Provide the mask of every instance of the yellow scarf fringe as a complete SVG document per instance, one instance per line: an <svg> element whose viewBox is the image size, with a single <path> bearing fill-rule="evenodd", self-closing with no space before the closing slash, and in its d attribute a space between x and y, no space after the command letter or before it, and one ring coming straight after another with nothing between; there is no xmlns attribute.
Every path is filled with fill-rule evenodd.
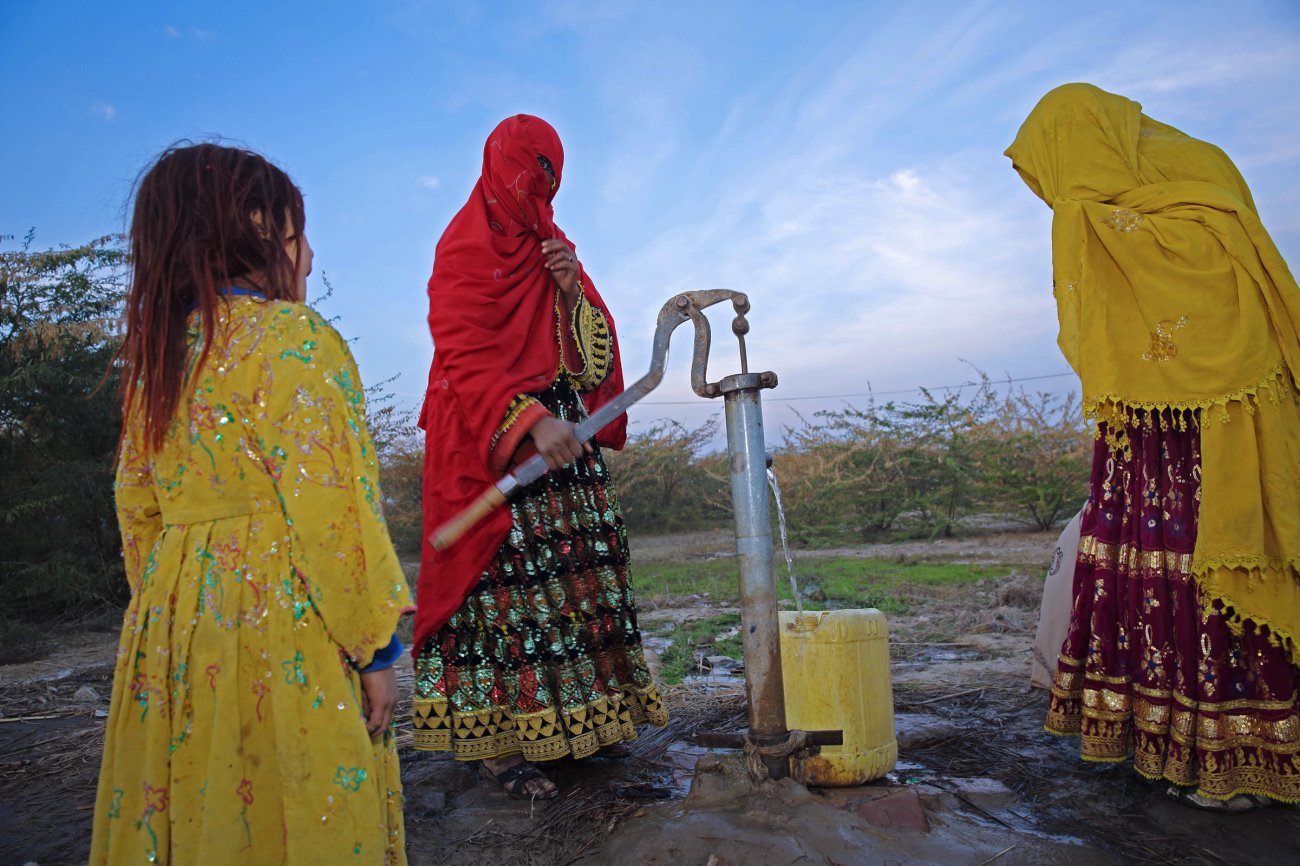
<svg viewBox="0 0 1300 866"><path fill-rule="evenodd" d="M1248 621L1272 644L1284 650L1294 665L1300 666L1300 478L1300 403L1288 369L1280 365L1261 382L1218 397L1192 401L1132 402L1110 395L1086 400L1084 412L1113 451L1132 454L1126 430L1134 426L1184 431L1196 427L1202 431L1202 480L1212 488L1212 495L1202 498L1197 542L1191 572L1197 582L1203 605L1221 611L1231 631L1239 637ZM1252 455L1258 465L1261 453L1270 472L1238 471L1237 459Z"/></svg>
<svg viewBox="0 0 1300 866"><path fill-rule="evenodd" d="M1237 561L1227 558L1216 557L1212 562L1196 563L1193 567L1193 576L1197 583L1199 600L1203 609L1213 609L1222 614L1229 629L1236 638L1241 638L1246 622L1252 623L1255 631L1267 639L1268 643L1283 650L1293 666L1300 666L1300 648L1297 644L1297 633L1288 625L1280 624L1276 618L1262 615L1258 612L1247 612L1225 585L1223 572L1245 572L1247 584L1261 586L1268 582L1293 581L1300 580L1300 560L1285 562L1269 560L1267 565L1257 565L1252 562L1255 557L1246 556Z"/></svg>

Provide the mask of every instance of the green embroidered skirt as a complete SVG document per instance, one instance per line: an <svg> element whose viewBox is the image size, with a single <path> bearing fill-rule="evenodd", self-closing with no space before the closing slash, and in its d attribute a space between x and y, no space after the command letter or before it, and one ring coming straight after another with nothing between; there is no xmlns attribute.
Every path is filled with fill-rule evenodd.
<svg viewBox="0 0 1300 866"><path fill-rule="evenodd" d="M531 485L510 503L514 527L460 608L427 643L415 663L414 740L417 749L452 752L457 760L489 759L519 753L531 761L586 757L603 746L636 738L637 723L667 724L667 713L646 666L628 572L627 535L605 462L594 444L593 453ZM556 417L577 422L586 416L581 400L564 376L537 397Z"/></svg>

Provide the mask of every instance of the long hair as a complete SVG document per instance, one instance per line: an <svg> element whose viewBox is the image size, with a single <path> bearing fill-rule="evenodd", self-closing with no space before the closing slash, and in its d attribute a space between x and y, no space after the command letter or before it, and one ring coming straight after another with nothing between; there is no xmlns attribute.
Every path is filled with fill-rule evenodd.
<svg viewBox="0 0 1300 866"><path fill-rule="evenodd" d="M221 289L237 286L253 289L273 300L292 299L302 242L291 258L285 245L304 231L305 215L302 194L286 173L252 151L214 144L177 143L162 153L138 180L129 235L132 275L125 310L125 337L117 358L122 362L121 397L125 423L143 424L144 442L149 451L160 449L180 402L188 371L200 369L212 343ZM199 353L192 366L187 363L187 318L198 310L200 323Z"/></svg>

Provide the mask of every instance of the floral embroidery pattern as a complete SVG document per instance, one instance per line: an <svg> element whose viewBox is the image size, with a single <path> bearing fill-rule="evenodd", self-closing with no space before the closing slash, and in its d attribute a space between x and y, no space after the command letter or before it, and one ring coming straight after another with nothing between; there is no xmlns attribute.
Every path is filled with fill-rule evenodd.
<svg viewBox="0 0 1300 866"><path fill-rule="evenodd" d="M256 715L259 722L263 721L262 712L262 702L264 698L270 691L269 686L261 680L255 680L251 686L251 691L257 698L255 709Z"/></svg>
<svg viewBox="0 0 1300 866"><path fill-rule="evenodd" d="M1090 761L1121 762L1132 758L1135 771L1145 777L1193 787L1203 795L1223 800L1245 790L1288 802L1300 802L1300 758L1295 749L1300 725L1293 670L1284 651L1250 626L1235 634L1214 605L1200 603L1196 581L1191 576L1200 490L1199 430L1194 414L1165 411L1157 415L1140 412L1119 430L1132 445L1127 451L1113 449L1107 422L1102 422L1095 445L1089 501L1083 510L1073 610L1052 686L1046 729L1052 733L1080 736L1080 755ZM1106 586L1106 598L1088 590Z"/></svg>
<svg viewBox="0 0 1300 866"><path fill-rule="evenodd" d="M156 831L151 827L151 819L154 814L165 812L168 805L168 791L166 787L156 789L147 783L143 783L145 810L142 816L136 823L136 828L144 830L148 834L150 845L150 849L146 856L150 864L158 861L158 843Z"/></svg>
<svg viewBox="0 0 1300 866"><path fill-rule="evenodd" d="M1151 338L1151 346L1142 356L1143 360L1152 361L1168 361L1177 356L1178 349L1172 338L1174 332L1188 325L1188 316L1182 316L1175 320L1162 320L1158 322Z"/></svg>
<svg viewBox="0 0 1300 866"><path fill-rule="evenodd" d="M1102 224L1122 233L1131 233L1141 226L1145 219L1143 215L1127 208L1117 208L1108 216L1101 220Z"/></svg>
<svg viewBox="0 0 1300 866"><path fill-rule="evenodd" d="M123 797L125 793L123 789L114 787L113 790L113 797L107 815L111 819L120 817L120 813Z"/></svg>
<svg viewBox="0 0 1300 866"><path fill-rule="evenodd" d="M361 784L367 777L367 773L363 768L357 767L346 768L341 766L338 767L333 782L345 790L354 792L360 790Z"/></svg>
<svg viewBox="0 0 1300 866"><path fill-rule="evenodd" d="M147 811L152 812L165 812L168 804L168 790L166 787L158 788L154 788L147 783L144 783L144 797Z"/></svg>
<svg viewBox="0 0 1300 866"><path fill-rule="evenodd" d="M1155 608L1160 607L1160 601L1155 592L1154 588L1149 587L1144 590L1143 604L1144 612L1149 613Z"/></svg>
<svg viewBox="0 0 1300 866"><path fill-rule="evenodd" d="M148 713L149 705L149 695L152 689L148 684L147 675L143 674L137 674L129 690L134 694L134 699L141 707L140 721L143 722Z"/></svg>
<svg viewBox="0 0 1300 866"><path fill-rule="evenodd" d="M285 672L285 680L286 684L296 684L303 687L307 686L307 676L303 669L303 662L306 660L299 650L292 659L281 662L281 667Z"/></svg>

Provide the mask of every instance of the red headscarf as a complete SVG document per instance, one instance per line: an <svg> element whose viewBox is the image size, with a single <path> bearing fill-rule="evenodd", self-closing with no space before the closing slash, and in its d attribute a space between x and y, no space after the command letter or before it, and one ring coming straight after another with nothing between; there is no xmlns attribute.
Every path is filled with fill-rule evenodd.
<svg viewBox="0 0 1300 866"><path fill-rule="evenodd" d="M512 524L508 509L499 508L444 551L434 551L426 538L438 526L458 513L497 479L488 466L493 438L516 394L542 391L554 381L560 364L555 303L556 283L544 264L542 239L568 239L553 221L552 202L562 175L563 149L555 130L540 118L520 114L500 122L485 143L482 174L469 197L439 240L428 288L430 309L428 321L435 349L420 425L426 432L423 502L424 539L413 650L418 655L426 637L437 631L459 607L504 540ZM613 319L585 272L580 271L585 298L603 311L610 327L614 355L610 374L597 389L582 396L590 412L622 392L623 384ZM621 448L626 440L626 415L600 431L595 440L604 447ZM537 157L547 159L554 170L554 186ZM519 423L536 423L538 414Z"/></svg>

